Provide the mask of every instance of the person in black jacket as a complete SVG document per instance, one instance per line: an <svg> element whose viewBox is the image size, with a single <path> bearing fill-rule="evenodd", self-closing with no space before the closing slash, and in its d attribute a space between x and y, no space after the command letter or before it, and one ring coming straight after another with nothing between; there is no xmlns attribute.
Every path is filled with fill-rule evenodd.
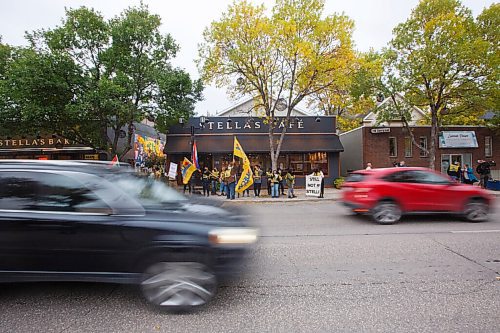
<svg viewBox="0 0 500 333"><path fill-rule="evenodd" d="M487 186L488 181L491 177L490 163L489 163L484 160L478 160L478 166L476 167L476 171L480 176L480 185L482 188L486 188Z"/></svg>

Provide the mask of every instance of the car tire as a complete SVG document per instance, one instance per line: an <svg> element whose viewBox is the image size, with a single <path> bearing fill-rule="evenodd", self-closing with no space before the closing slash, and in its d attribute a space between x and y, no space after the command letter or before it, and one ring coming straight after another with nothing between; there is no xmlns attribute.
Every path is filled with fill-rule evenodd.
<svg viewBox="0 0 500 333"><path fill-rule="evenodd" d="M215 296L217 287L216 276L206 265L198 262L167 262L161 261L148 266L143 273L140 285L141 292L146 301L157 308L171 312L188 312L205 305Z"/></svg>
<svg viewBox="0 0 500 333"><path fill-rule="evenodd" d="M484 200L478 199L472 199L467 202L464 208L463 215L467 221L476 223L479 222L483 222L488 220L488 215L489 209L488 205Z"/></svg>
<svg viewBox="0 0 500 333"><path fill-rule="evenodd" d="M382 201L376 204L376 205L371 211L371 216L374 221L380 224L384 225L388 225L393 224L399 221L402 215L402 212L399 206L393 201L385 200L387 201Z"/></svg>

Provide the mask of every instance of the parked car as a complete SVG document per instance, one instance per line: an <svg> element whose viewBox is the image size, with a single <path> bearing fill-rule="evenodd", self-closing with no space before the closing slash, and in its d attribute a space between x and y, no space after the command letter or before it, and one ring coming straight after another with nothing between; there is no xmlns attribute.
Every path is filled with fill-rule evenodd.
<svg viewBox="0 0 500 333"><path fill-rule="evenodd" d="M84 281L138 284L146 300L153 305L166 310L189 310L204 305L214 297L219 281L243 272L243 264L252 244L257 240L257 230L248 226L247 217L239 210L222 208L208 202L191 200L159 181L146 177L142 178L129 171L101 164L70 161L11 161L0 161L0 282L56 281Z"/></svg>
<svg viewBox="0 0 500 333"><path fill-rule="evenodd" d="M460 214L473 223L487 220L489 211L493 200L492 196L486 191L476 186L461 184L454 181L442 174L426 168L411 167L403 168L387 168L356 171L350 174L343 186L342 197L342 202L354 212L368 214L377 222L381 224L392 224L400 220L401 216L405 214L435 213Z"/></svg>

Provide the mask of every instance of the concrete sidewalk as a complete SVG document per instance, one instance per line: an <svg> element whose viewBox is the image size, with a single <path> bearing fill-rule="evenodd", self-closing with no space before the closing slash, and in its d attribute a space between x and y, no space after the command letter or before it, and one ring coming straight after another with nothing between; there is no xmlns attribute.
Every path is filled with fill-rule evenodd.
<svg viewBox="0 0 500 333"><path fill-rule="evenodd" d="M341 199L341 190L333 188L325 188L324 194L324 198L312 197L305 195L305 189L301 189L295 189L296 198L291 199L286 196L287 192L285 188L285 195L283 195L278 198L273 198L267 195L267 189L261 192L261 197L255 197L253 191L254 190L250 190L250 197L246 196L246 194L244 198L241 193L240 197L236 196L234 200L228 200L226 196L214 195L210 195L210 198L217 200L226 201L248 203L261 203L284 202L302 202L307 201L311 202L334 201ZM495 197L500 197L500 191L493 191L489 190L488 192ZM194 194L194 196L200 196L200 194Z"/></svg>

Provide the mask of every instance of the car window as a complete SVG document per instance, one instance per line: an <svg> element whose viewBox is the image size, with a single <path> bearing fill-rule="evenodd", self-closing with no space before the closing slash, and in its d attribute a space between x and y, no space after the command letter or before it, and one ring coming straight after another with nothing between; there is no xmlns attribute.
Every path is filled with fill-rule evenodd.
<svg viewBox="0 0 500 333"><path fill-rule="evenodd" d="M132 176L132 177L118 176L111 180L111 181L123 191L135 198L142 204L147 206L156 205L160 205L166 203L175 203L189 200L187 198L174 189L168 186L164 183L150 178Z"/></svg>
<svg viewBox="0 0 500 333"><path fill-rule="evenodd" d="M12 171L10 172L3 172L0 176L0 209L46 211L71 212L99 213L110 212L109 206L97 196L94 192L77 181L65 175L55 173L41 172Z"/></svg>
<svg viewBox="0 0 500 333"><path fill-rule="evenodd" d="M346 182L360 182L365 180L366 179L366 175L365 174L357 173L353 173L349 174L345 181Z"/></svg>
<svg viewBox="0 0 500 333"><path fill-rule="evenodd" d="M395 172L383 177L383 180L390 182L410 183L415 182L414 176L411 171L397 171L399 172Z"/></svg>
<svg viewBox="0 0 500 333"><path fill-rule="evenodd" d="M449 184L450 180L445 177L429 171L425 171L417 170L416 171L412 171L413 175L414 178L416 183L433 184Z"/></svg>

